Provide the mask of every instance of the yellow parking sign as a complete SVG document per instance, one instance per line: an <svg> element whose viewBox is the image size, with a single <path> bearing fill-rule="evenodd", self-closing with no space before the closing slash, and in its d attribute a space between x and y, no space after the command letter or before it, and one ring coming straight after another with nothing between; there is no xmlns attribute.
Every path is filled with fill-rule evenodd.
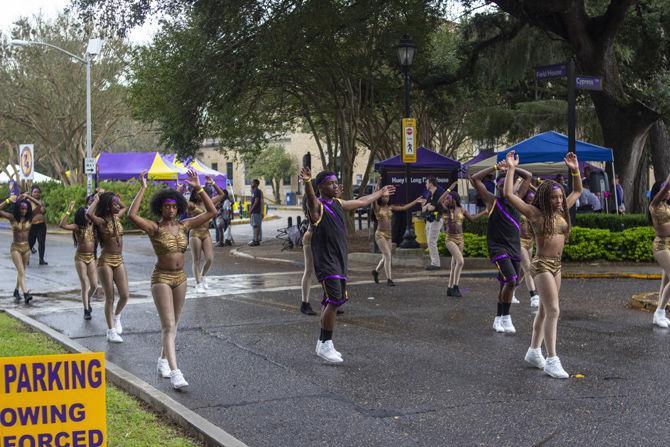
<svg viewBox="0 0 670 447"><path fill-rule="evenodd" d="M412 118L402 118L402 143L403 147L402 152L402 159L403 163L416 163L416 157L416 119Z"/></svg>
<svg viewBox="0 0 670 447"><path fill-rule="evenodd" d="M104 353L86 353L80 354L50 355L0 358L0 447L101 447L107 445L106 432L106 397Z"/></svg>

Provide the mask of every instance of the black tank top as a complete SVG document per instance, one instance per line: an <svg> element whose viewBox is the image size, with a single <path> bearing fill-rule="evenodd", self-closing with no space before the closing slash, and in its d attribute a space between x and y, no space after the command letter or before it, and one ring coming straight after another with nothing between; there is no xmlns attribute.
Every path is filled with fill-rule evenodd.
<svg viewBox="0 0 670 447"><path fill-rule="evenodd" d="M347 242L347 232L344 211L338 198L330 201L319 198L322 210L320 221L314 222L312 226L313 230L311 244L315 272L319 282L328 279L346 279L348 247Z"/></svg>
<svg viewBox="0 0 670 447"><path fill-rule="evenodd" d="M520 260L520 213L505 198L496 198L488 218L487 231L487 242L490 259L505 254L515 259Z"/></svg>

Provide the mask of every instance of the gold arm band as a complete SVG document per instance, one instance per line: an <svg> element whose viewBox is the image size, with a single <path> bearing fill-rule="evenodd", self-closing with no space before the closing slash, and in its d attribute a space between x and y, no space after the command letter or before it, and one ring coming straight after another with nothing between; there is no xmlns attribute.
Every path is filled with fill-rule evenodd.
<svg viewBox="0 0 670 447"><path fill-rule="evenodd" d="M576 172L571 172L571 175L577 177L581 177L581 174L579 172L575 173Z"/></svg>
<svg viewBox="0 0 670 447"><path fill-rule="evenodd" d="M310 183L312 180L312 178L310 177L306 179L305 178L304 183Z"/></svg>

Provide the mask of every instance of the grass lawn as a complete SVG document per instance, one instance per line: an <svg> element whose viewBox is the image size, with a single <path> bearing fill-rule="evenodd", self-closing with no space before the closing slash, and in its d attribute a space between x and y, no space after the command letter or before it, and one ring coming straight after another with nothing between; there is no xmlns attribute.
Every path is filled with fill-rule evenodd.
<svg viewBox="0 0 670 447"><path fill-rule="evenodd" d="M160 421L156 414L147 409L143 404L128 394L110 384L107 384L107 434L109 447L178 447L201 446L201 444L182 434L172 425ZM0 311L0 357L67 353L61 347L43 334L30 331L27 327Z"/></svg>

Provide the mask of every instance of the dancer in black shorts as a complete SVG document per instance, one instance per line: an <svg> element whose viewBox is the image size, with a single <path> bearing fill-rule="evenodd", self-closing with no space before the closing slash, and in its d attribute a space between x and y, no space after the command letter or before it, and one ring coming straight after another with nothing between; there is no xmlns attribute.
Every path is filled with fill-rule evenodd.
<svg viewBox="0 0 670 447"><path fill-rule="evenodd" d="M471 177L471 182L478 192L489 211L489 215L487 227L487 243L490 261L497 267L500 286L498 294L497 312L494 322L493 327L496 332L512 333L516 332L509 312L516 286L520 276L520 262L521 258L520 239L520 213L503 197L504 173L504 162L481 171ZM529 189L532 176L530 172L517 168L516 172L524 179L515 193L523 197ZM484 177L496 171L501 171L496 183L496 195L491 194L486 188L482 181Z"/></svg>
<svg viewBox="0 0 670 447"><path fill-rule="evenodd" d="M319 172L312 185L311 170L305 166L301 171L300 176L305 183L306 209L312 228L311 246L315 273L324 290L322 305L320 334L316 347L316 355L331 363L343 363L342 355L335 350L332 340L332 335L335 324L337 308L346 302L348 298L346 289L348 252L345 213L370 204L381 197L394 194L394 186L386 186L372 194L353 200L344 201L337 198L338 182L336 174L332 172ZM321 197L316 196L314 188L318 188Z"/></svg>

